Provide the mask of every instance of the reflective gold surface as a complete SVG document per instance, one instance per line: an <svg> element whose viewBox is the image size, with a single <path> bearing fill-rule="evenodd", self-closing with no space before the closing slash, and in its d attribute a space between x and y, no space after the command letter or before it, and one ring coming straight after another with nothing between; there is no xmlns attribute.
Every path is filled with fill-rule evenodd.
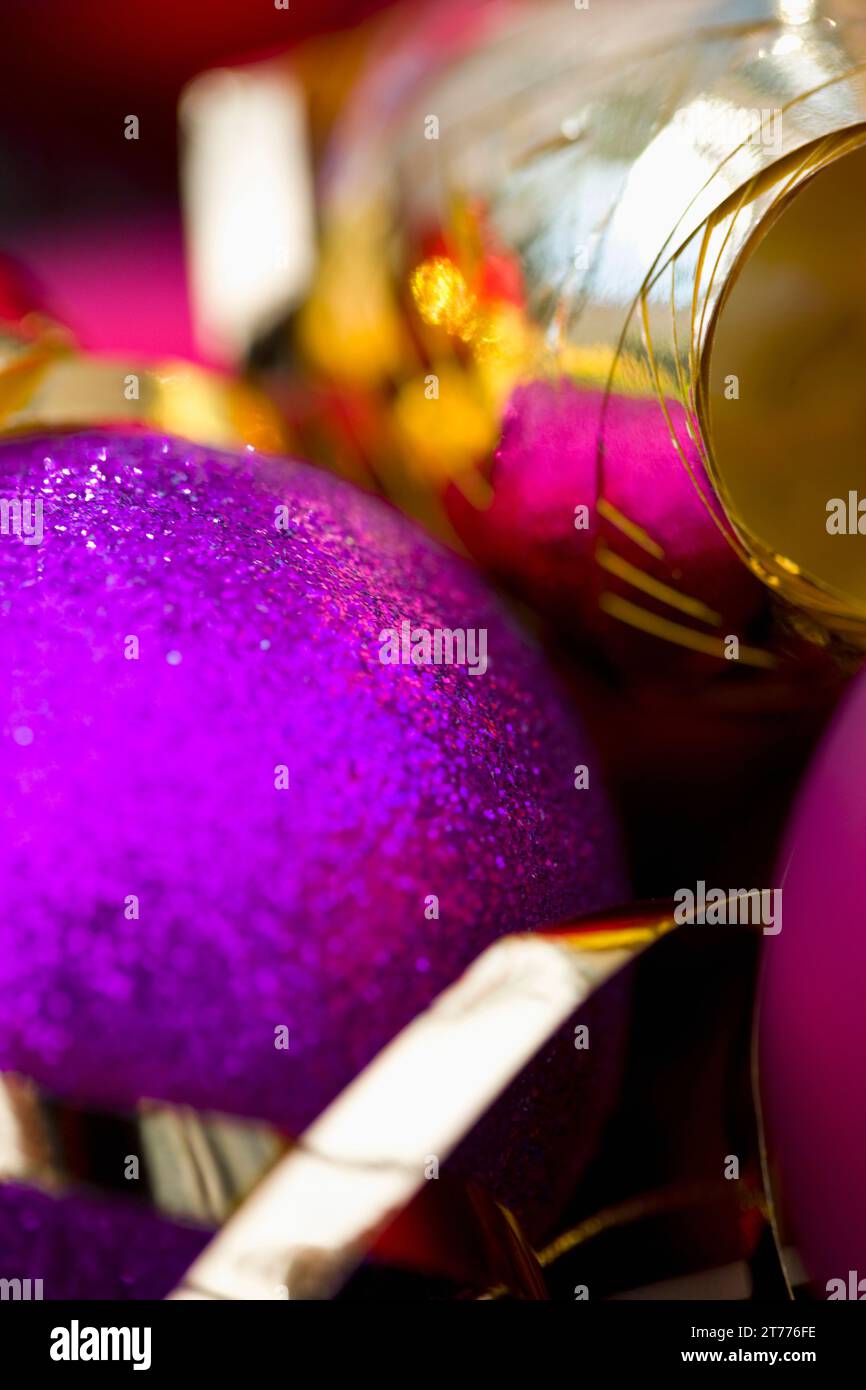
<svg viewBox="0 0 866 1390"><path fill-rule="evenodd" d="M788 576L820 591L813 599L837 617L854 612L866 620L866 556L863 532L827 531L835 518L834 499L844 500L846 517L851 490L866 501L866 397L863 378L866 359L866 148L859 148L822 169L786 200L768 228L762 227L744 251L742 264L721 306L710 345L706 407L715 470L731 517L749 545L762 551L784 587ZM738 399L727 398L724 380L735 371L739 379Z"/></svg>

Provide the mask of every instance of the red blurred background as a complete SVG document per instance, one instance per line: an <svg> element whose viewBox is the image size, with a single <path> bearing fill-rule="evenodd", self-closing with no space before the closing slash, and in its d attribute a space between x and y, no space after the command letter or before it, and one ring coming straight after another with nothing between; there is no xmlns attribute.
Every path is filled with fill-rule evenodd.
<svg viewBox="0 0 866 1390"><path fill-rule="evenodd" d="M22 263L35 278L43 305L70 326L85 347L157 355L193 355L178 206L176 113L178 96L186 81L208 67L271 56L290 50L317 35L357 26L389 0L290 0L289 9L277 9L272 0L197 0L80 0L65 6L47 0L4 0L0 69L0 252ZM124 139L124 118L131 113L140 119L140 139Z"/></svg>

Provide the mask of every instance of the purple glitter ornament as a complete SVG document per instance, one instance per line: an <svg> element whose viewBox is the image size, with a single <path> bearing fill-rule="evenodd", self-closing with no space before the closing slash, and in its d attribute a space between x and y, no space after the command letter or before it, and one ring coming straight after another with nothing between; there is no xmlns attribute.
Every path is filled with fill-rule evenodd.
<svg viewBox="0 0 866 1390"><path fill-rule="evenodd" d="M55 1094L96 1108L129 1109L143 1096L267 1120L296 1135L386 1043L496 936L619 901L626 891L604 791L574 789L574 767L594 762L587 738L533 652L477 577L386 506L301 463L211 452L171 438L90 432L0 445L0 489L11 524L0 538L0 661L5 674L0 723L0 881L4 897L0 942L0 1067L25 1074ZM591 1070L572 1049L567 1075L575 1123L565 1126L568 1161L550 1160L560 1186L592 1149L601 1107L580 1099L610 1074L600 1033ZM497 1118L496 1153L478 1158L482 1177L494 1184L562 1095L536 1078L511 1106L511 1131ZM429 632L432 658L442 629L465 630L475 664L383 664L386 632ZM288 1050L274 1044L287 1028Z"/></svg>

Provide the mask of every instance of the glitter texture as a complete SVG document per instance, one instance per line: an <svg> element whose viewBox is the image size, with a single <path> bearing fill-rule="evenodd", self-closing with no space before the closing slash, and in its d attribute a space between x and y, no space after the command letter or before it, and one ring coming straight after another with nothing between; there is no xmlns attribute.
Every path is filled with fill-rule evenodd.
<svg viewBox="0 0 866 1390"><path fill-rule="evenodd" d="M574 790L574 767L594 762L586 736L543 666L479 578L386 506L301 463L211 452L170 438L90 432L0 445L0 496L43 501L43 542L0 535L0 658L5 676L0 724L0 880L4 895L0 944L0 1063L77 1102L117 1110L148 1096L267 1120L297 1134L383 1045L498 935L622 899L625 892L617 844L599 776L585 792ZM405 620L414 626L488 629L489 668L382 665L379 634ZM518 1106L520 1125L535 1124L546 1103L537 1078ZM280 1027L289 1029L289 1050L274 1046ZM438 920L426 916L430 894L439 898ZM572 1051L571 1079L588 1064Z"/></svg>
<svg viewBox="0 0 866 1390"><path fill-rule="evenodd" d="M15 1271L12 1277L43 1281L42 1296L45 1300L138 1299L164 1299L210 1238L210 1231L166 1221L134 1201L81 1195L57 1197L11 1184L0 1187L0 1247L4 1271Z"/></svg>

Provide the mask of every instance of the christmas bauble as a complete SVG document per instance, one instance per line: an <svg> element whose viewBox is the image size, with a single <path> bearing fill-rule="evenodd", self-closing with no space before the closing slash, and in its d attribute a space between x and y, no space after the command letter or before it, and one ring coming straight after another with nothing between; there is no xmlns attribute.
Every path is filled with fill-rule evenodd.
<svg viewBox="0 0 866 1390"><path fill-rule="evenodd" d="M615 832L587 737L541 661L476 575L383 503L301 463L214 452L154 433L89 433L11 441L0 446L0 490L7 502L0 548L0 657L5 673L0 724L0 873L7 898L0 928L0 1063L52 1093L94 1108L125 1111L145 1097L264 1120L296 1136L384 1045L496 936L618 901L625 889ZM473 1145L472 1174L543 1220L593 1149L616 1048L602 1017L591 1054L570 1052L565 1069L553 1061L497 1115L495 1144ZM556 1142L546 1150L543 1126L554 1110ZM576 790L575 766L588 766L590 789Z"/></svg>
<svg viewBox="0 0 866 1390"><path fill-rule="evenodd" d="M606 421L603 392L580 388L566 380L538 380L515 390L504 413L501 439L491 461L489 504L477 508L454 486L445 498L451 520L475 558L509 588L584 642L590 638L617 664L657 669L658 640L670 627L672 600L680 603L673 615L702 616L707 632L741 634L761 603L761 587L733 555L724 535L705 508L685 468L670 468L670 439L658 429L660 413L656 402L637 399L621 402L615 419ZM603 446L609 496L603 501L599 446ZM700 473L700 460L694 451L689 464ZM715 610L692 596L712 597ZM639 613L633 599L638 589L643 602ZM722 649L718 635L706 639Z"/></svg>
<svg viewBox="0 0 866 1390"><path fill-rule="evenodd" d="M820 750L801 793L782 858L784 921L782 933L766 940L763 990L760 1005L760 1079L769 1159L789 1234L799 1251L819 1298L862 1298L866 1292L864 1258L866 1231L862 1192L866 1155L866 1121L860 1101L866 1082L862 988L866 958L863 931L863 906L866 889L863 848L866 837L866 790L863 773L866 744L866 685L862 676L849 693ZM850 1272L855 1270L859 1292L850 1293Z"/></svg>

